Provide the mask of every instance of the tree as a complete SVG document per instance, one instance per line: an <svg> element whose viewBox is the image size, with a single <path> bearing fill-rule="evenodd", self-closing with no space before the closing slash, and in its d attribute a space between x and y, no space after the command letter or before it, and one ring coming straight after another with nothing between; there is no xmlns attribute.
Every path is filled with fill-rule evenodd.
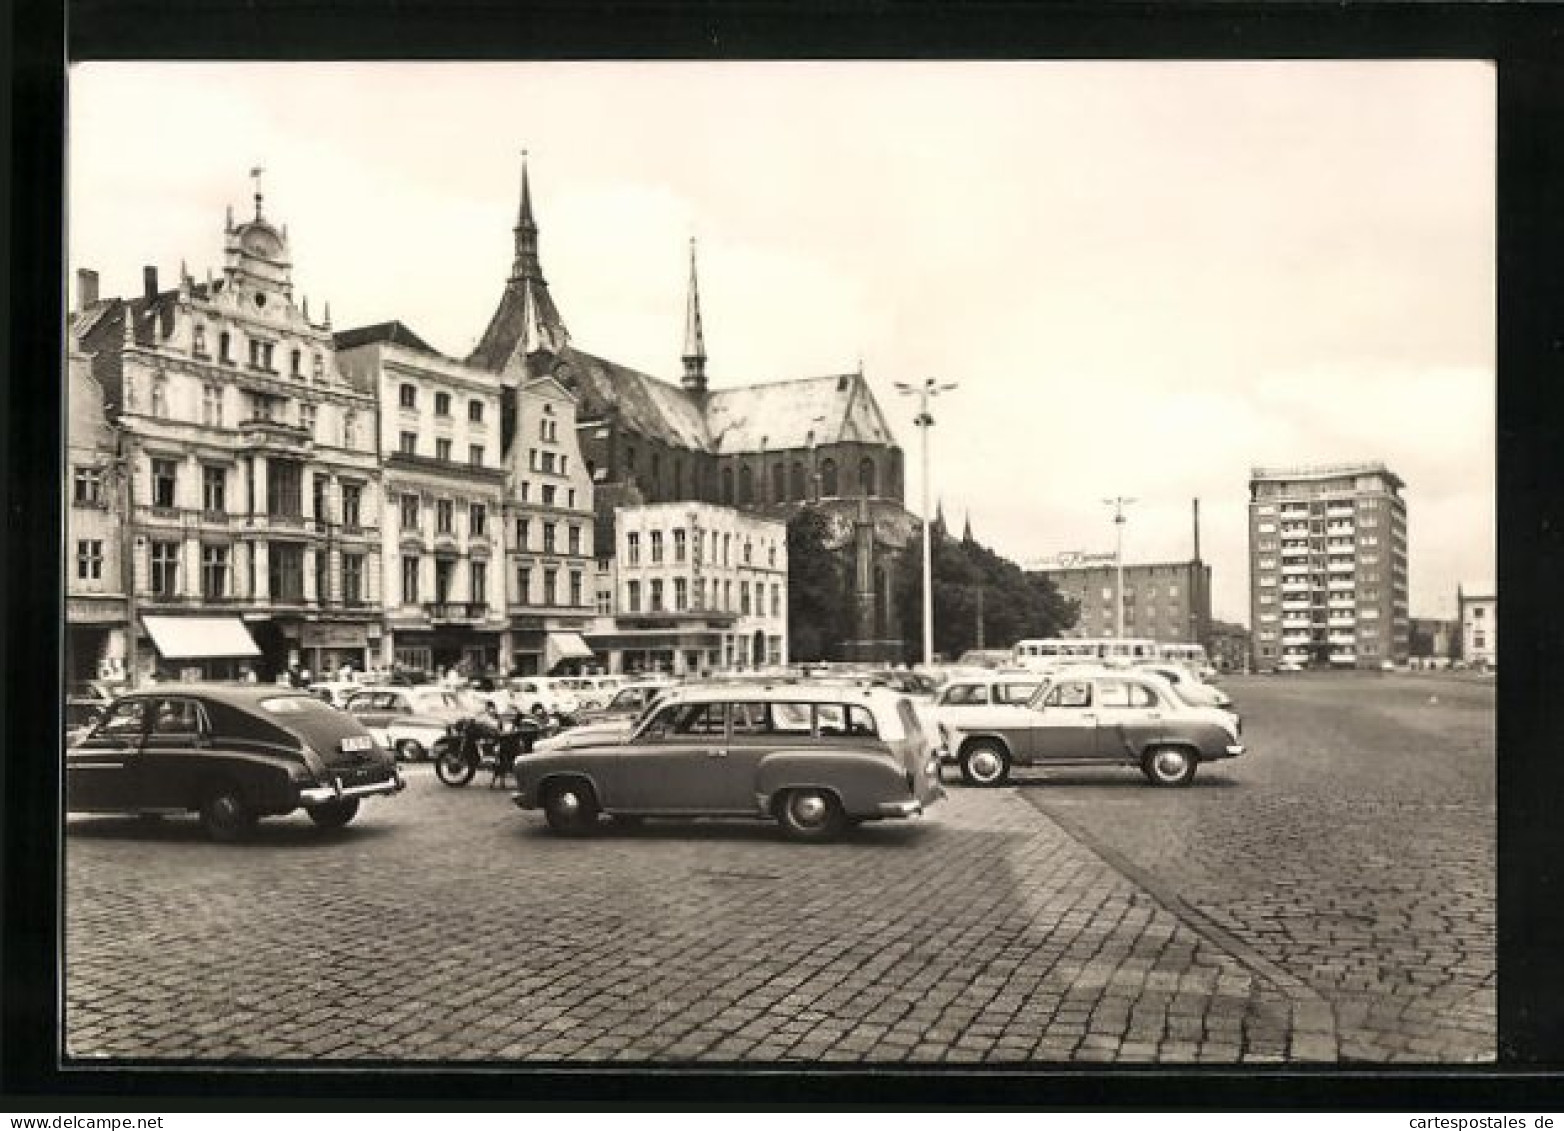
<svg viewBox="0 0 1564 1131"><path fill-rule="evenodd" d="M789 657L796 661L838 659L845 631L852 623L847 571L841 553L828 548L829 525L825 512L807 506L792 516L787 525L788 577L789 592L788 613Z"/></svg>

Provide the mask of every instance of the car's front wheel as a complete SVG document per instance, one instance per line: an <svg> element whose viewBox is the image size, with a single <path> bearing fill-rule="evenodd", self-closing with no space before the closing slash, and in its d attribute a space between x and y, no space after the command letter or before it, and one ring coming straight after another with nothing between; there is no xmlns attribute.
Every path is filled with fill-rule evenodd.
<svg viewBox="0 0 1564 1131"><path fill-rule="evenodd" d="M307 811L310 818L317 827L324 829L336 829L344 827L354 819L360 809L360 801L356 798L348 798L338 801L334 801L311 807Z"/></svg>
<svg viewBox="0 0 1564 1131"><path fill-rule="evenodd" d="M1003 785L1008 778L1010 762L1007 752L999 743L988 740L979 740L968 744L962 751L959 759L962 776L966 784L982 787L993 787Z"/></svg>
<svg viewBox="0 0 1564 1131"><path fill-rule="evenodd" d="M200 810L201 823L207 834L212 840L222 843L232 843L243 839L253 831L258 817L246 804L240 794L231 785L223 785L214 789L204 801Z"/></svg>
<svg viewBox="0 0 1564 1131"><path fill-rule="evenodd" d="M543 797L543 807L548 824L555 832L567 835L580 835L589 831L596 823L600 808L590 787L581 781L567 780L549 785Z"/></svg>
<svg viewBox="0 0 1564 1131"><path fill-rule="evenodd" d="M803 841L825 841L837 837L846 825L846 819L840 803L834 794L820 789L803 788L790 790L780 799L777 807L778 819L785 833L792 839Z"/></svg>
<svg viewBox="0 0 1564 1131"><path fill-rule="evenodd" d="M1184 747L1172 746L1160 746L1147 751L1142 762L1142 772L1153 785L1164 787L1180 787L1188 785L1195 775L1198 759L1194 752Z"/></svg>

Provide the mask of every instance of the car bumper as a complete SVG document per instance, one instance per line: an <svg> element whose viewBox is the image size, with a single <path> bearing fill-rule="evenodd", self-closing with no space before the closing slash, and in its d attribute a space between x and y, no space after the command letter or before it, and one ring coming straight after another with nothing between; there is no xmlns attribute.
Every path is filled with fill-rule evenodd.
<svg viewBox="0 0 1564 1131"><path fill-rule="evenodd" d="M922 814L924 807L921 801L913 799L880 803L877 807L879 814L883 817L910 817Z"/></svg>
<svg viewBox="0 0 1564 1131"><path fill-rule="evenodd" d="M309 806L379 795L389 795L402 791L406 784L399 772L394 771L389 779L357 786L343 787L338 779L330 785L305 788L299 791L300 805Z"/></svg>

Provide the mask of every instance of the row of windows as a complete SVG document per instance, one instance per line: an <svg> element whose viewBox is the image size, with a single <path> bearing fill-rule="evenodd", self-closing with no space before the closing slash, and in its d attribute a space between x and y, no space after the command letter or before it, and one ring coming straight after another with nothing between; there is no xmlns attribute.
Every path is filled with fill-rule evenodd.
<svg viewBox="0 0 1564 1131"><path fill-rule="evenodd" d="M733 612L733 581L710 579L709 599L706 579L673 578L673 612L705 610ZM765 615L764 605L766 590L765 583L755 582L753 589L753 601L750 581L741 581L739 589L740 603L737 611L742 615ZM665 604L665 587L663 579L652 579L646 586L646 612L670 611ZM626 587L626 608L629 613L642 612L643 583L632 579ZM778 582L770 585L771 617L782 616L782 587Z"/></svg>
<svg viewBox="0 0 1564 1131"><path fill-rule="evenodd" d="M299 543L268 543L267 577L270 598L283 601L303 601L304 549ZM203 544L201 548L201 597L208 599L223 599L234 595L231 547L219 544ZM149 591L157 597L172 598L179 594L180 542L155 540L150 545ZM341 557L341 600L346 603L358 603L364 600L365 555L344 553ZM327 592L329 559L323 552L314 556L317 601ZM101 569L101 545L89 544L97 556L84 559ZM82 576L84 558L79 543L78 556L78 575Z"/></svg>
<svg viewBox="0 0 1564 1131"><path fill-rule="evenodd" d="M540 484L540 504L549 507L558 506L558 490L554 484ZM519 485L520 499L522 503L532 503L531 492L531 485L527 480L522 480ZM576 509L576 490L572 488L566 488L564 505L566 509Z"/></svg>
<svg viewBox="0 0 1564 1131"><path fill-rule="evenodd" d="M534 550L531 544L532 521L528 518L518 518L515 522L515 549L522 551ZM557 524L553 522L540 523L542 535L541 551L545 553L557 553ZM581 527L571 523L567 528L567 553L578 556L581 552Z"/></svg>
<svg viewBox="0 0 1564 1131"><path fill-rule="evenodd" d="M1089 599L1084 591L1064 591L1061 595L1078 602L1083 602ZM1141 591L1148 603L1156 600L1158 593L1157 586L1147 586ZM1112 601L1114 597L1114 586L1104 586L1101 590L1101 598L1105 601ZM1132 586L1125 586L1124 593L1126 602L1134 601L1137 590ZM1179 598L1180 587L1176 584L1167 586L1167 598Z"/></svg>
<svg viewBox="0 0 1564 1131"><path fill-rule="evenodd" d="M417 455L418 432L404 430L400 432L398 450L402 455ZM446 438L436 438L434 458L444 462L453 462L453 442ZM482 444L469 444L467 455L467 463L471 466L483 466L487 449Z"/></svg>
<svg viewBox="0 0 1564 1131"><path fill-rule="evenodd" d="M719 544L717 531L708 531L709 542L698 529L695 533L693 551L695 560L726 566L731 565L733 534L723 533ZM633 531L626 534L626 566L633 567L641 565L641 533ZM649 531L650 564L662 564L665 559L665 540L663 530ZM687 561L688 538L685 529L676 528L672 530L673 562L677 564ZM741 547L742 565L753 565L753 540L746 537ZM777 546L771 543L767 548L768 567L777 567Z"/></svg>
<svg viewBox="0 0 1564 1131"><path fill-rule="evenodd" d="M249 419L280 423L291 423L307 432L312 440L320 441L318 430L319 405L300 400L294 413L289 411L290 399L263 393L248 394ZM227 426L226 413L227 394L222 386L208 383L201 386L200 423L204 426L220 428ZM150 415L158 419L171 419L167 378L159 377L152 382L150 397ZM343 448L357 448L359 441L358 416L353 410L345 410L341 420L340 441Z"/></svg>
<svg viewBox="0 0 1564 1131"><path fill-rule="evenodd" d="M571 607L580 607L583 602L583 576L581 572L573 570L568 573L569 602L562 601L558 590L559 572L553 568L546 568L541 571L543 588L540 604L546 607L557 607L567 604ZM517 582L518 604L525 606L532 605L532 566L522 565L517 568Z"/></svg>
<svg viewBox="0 0 1564 1131"><path fill-rule="evenodd" d="M267 466L267 514L275 516L301 516L300 469L295 461L271 460ZM150 505L170 509L178 507L180 461L154 457L150 462ZM203 464L201 468L201 510L215 514L225 514L229 511L228 482L231 471L227 466ZM349 481L340 483L340 523L348 528L359 528L362 522L363 483ZM325 474L315 473L311 479L315 518L327 518L329 509L329 479ZM101 475L96 478L78 474L77 493L101 499ZM254 512L253 487L246 511Z"/></svg>
<svg viewBox="0 0 1564 1131"><path fill-rule="evenodd" d="M250 368L270 373L276 373L274 366L275 342L251 337L248 341L248 358ZM192 354L199 358L208 358L206 326L198 322L193 328L192 341ZM218 359L222 364L235 364L232 351L233 341L230 332L223 331L218 334ZM324 357L320 352L312 352L311 357L311 374L316 383L325 379ZM289 376L296 378L302 378L303 351L298 348L290 351Z"/></svg>
<svg viewBox="0 0 1564 1131"><path fill-rule="evenodd" d="M416 410L418 403L418 387L411 383L402 383L399 388L399 408ZM437 391L434 395L434 416L443 418L452 416L453 397L449 392ZM472 423L484 423L485 405L483 400L473 398L468 400L467 411L467 420Z"/></svg>

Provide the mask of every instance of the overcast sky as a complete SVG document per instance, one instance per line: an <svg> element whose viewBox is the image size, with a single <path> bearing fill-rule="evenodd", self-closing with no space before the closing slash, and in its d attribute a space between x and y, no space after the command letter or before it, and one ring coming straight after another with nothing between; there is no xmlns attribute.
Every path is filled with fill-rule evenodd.
<svg viewBox="0 0 1564 1131"><path fill-rule="evenodd" d="M864 369L908 455L908 506L920 504L915 409L891 384L933 376L960 386L935 404L933 487L951 523L1020 562L1065 551L1113 549L1109 495L1135 496L1125 540L1127 562L1189 557L1192 498L1201 498L1203 556L1212 564L1215 615L1247 624L1246 490L1251 466L1382 459L1407 481L1412 615L1453 615L1456 583L1489 586L1494 576L1494 72L1487 63L1046 63L515 64L89 64L71 70L68 265L99 270L104 295L135 293L147 263L171 286L183 259L198 278L221 265L224 206L251 214L249 168L263 165L267 217L289 226L296 286L317 318L329 300L335 329L399 318L444 352L465 356L492 315L511 264L521 151L527 148L544 273L577 347L676 382L680 373L689 237L696 236L710 381L717 386Z"/></svg>

